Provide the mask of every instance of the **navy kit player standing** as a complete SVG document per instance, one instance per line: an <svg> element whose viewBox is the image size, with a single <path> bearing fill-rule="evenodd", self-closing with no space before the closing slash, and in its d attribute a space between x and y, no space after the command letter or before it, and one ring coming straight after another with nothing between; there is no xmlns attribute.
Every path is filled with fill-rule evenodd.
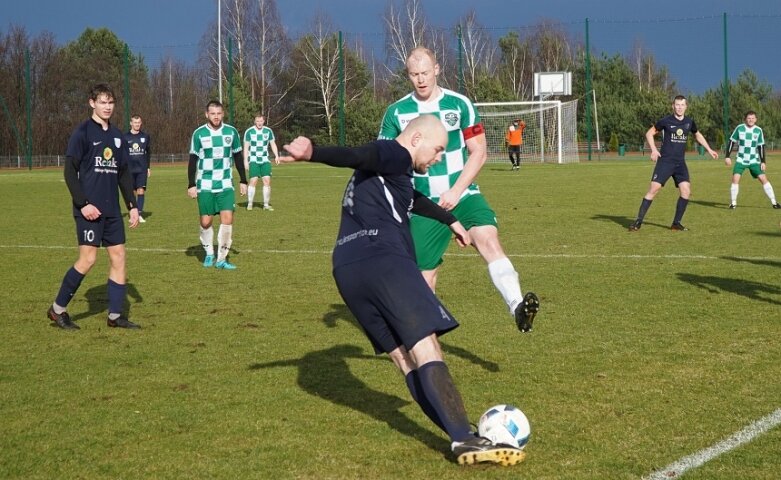
<svg viewBox="0 0 781 480"><path fill-rule="evenodd" d="M109 123L116 101L109 85L99 84L90 90L89 103L93 111L91 118L79 125L71 136L67 148L64 175L72 200L79 252L78 259L65 275L56 298L47 313L47 317L59 327L68 330L80 329L67 314L66 307L78 289L83 279L95 264L99 246L105 246L109 255L110 267L107 285L109 306L107 323L109 327L141 328L121 314L126 298L126 269L124 224L119 204L117 190L118 186L128 209L130 228L138 226L138 211L126 154L122 141L122 132Z"/></svg>
<svg viewBox="0 0 781 480"><path fill-rule="evenodd" d="M651 151L650 160L656 163L649 189L643 199L636 220L629 226L629 231L638 231L642 225L645 216L654 198L671 176L680 193L673 222L670 228L674 231L684 231L688 230L680 223L686 210L691 192L690 178L685 159L687 141L691 134L706 149L712 158L717 158L718 154L711 149L707 141L699 131L693 119L685 116L687 102L684 96L679 95L674 98L673 105L673 114L666 116L649 128L645 135ZM658 132L662 132L661 154L656 147L654 137Z"/></svg>
<svg viewBox="0 0 781 480"><path fill-rule="evenodd" d="M146 223L143 216L145 199L145 194L148 178L151 174L150 164L151 152L150 138L148 134L141 130L143 124L140 115L132 115L130 123L130 131L124 135L125 148L127 149L128 159L133 180L133 187L135 191L139 213L139 223Z"/></svg>
<svg viewBox="0 0 781 480"><path fill-rule="evenodd" d="M450 437L452 451L461 465L488 461L511 466L525 459L523 451L508 445L493 443L472 433L463 402L444 361L438 337L457 327L457 322L436 297L417 268L409 218L412 212L432 218L448 225L462 247L470 243L469 234L453 215L413 189L412 170L425 174L429 166L440 160L447 142L447 134L439 119L431 115L422 115L413 120L395 140L379 140L357 148L313 147L310 139L299 137L284 147L291 156L280 157L280 161L306 160L355 169L343 196L340 228L333 254L333 273L339 292L372 344L376 353L387 353L404 376L411 395L428 417Z"/></svg>

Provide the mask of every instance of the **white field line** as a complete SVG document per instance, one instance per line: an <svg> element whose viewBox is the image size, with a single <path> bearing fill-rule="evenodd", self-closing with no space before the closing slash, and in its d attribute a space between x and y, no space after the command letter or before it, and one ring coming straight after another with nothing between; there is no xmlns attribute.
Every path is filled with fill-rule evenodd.
<svg viewBox="0 0 781 480"><path fill-rule="evenodd" d="M729 437L712 446L685 457L643 478L643 480L666 480L678 478L688 470L699 467L718 456L749 442L781 424L781 407L772 413L756 421Z"/></svg>
<svg viewBox="0 0 781 480"><path fill-rule="evenodd" d="M665 255L623 255L585 254L506 254L512 258L551 258L574 259L645 259L698 260L721 260L720 256L671 254ZM257 249L243 248L238 251L242 253L273 254L323 254L328 255L332 254L332 249L320 250L274 249ZM9 249L69 250L76 250L76 245L14 245L0 244L0 250ZM142 248L126 246L127 251L170 253L185 253L188 248ZM729 257L733 260L752 261L781 261L781 257ZM445 256L456 257L479 257L477 252L471 253L446 253Z"/></svg>

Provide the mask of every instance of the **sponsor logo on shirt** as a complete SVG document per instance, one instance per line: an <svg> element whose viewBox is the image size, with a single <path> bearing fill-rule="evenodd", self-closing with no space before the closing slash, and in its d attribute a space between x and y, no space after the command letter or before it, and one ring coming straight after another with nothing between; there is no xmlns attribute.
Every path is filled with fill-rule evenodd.
<svg viewBox="0 0 781 480"><path fill-rule="evenodd" d="M679 143L686 142L687 138L687 136L682 128L678 127L677 129L673 130L671 134L670 139L672 142Z"/></svg>

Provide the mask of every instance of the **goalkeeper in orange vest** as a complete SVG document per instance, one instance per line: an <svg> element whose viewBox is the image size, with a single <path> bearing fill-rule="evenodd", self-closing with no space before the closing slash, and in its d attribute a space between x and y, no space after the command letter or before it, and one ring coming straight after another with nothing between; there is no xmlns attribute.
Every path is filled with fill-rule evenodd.
<svg viewBox="0 0 781 480"><path fill-rule="evenodd" d="M521 146L523 143L523 132L526 126L525 122L519 119L515 119L508 129L506 135L506 142L508 149L509 157L512 164L512 170L518 170L520 167L520 156Z"/></svg>

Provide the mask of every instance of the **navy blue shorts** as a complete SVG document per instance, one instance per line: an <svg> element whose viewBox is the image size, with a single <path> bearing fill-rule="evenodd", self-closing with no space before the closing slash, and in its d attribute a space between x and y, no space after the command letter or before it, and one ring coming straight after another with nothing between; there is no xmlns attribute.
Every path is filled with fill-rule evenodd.
<svg viewBox="0 0 781 480"><path fill-rule="evenodd" d="M670 177L672 177L677 188L681 182L690 182L688 167L684 161L658 161L652 175L652 181L659 183L663 186Z"/></svg>
<svg viewBox="0 0 781 480"><path fill-rule="evenodd" d="M77 239L79 245L102 246L107 247L117 245L124 244L126 240L125 235L123 217L106 217L100 216L96 221L90 221L80 216L75 216Z"/></svg>
<svg viewBox="0 0 781 480"><path fill-rule="evenodd" d="M333 274L339 291L347 306L356 318L374 347L375 353L388 353L403 345L408 351L422 339L434 333L441 335L457 327L458 323L441 303L428 286L414 261L410 258L389 255L371 258L335 268Z"/></svg>
<svg viewBox="0 0 781 480"><path fill-rule="evenodd" d="M144 172L132 173L134 189L138 189L141 188L146 189L148 178L148 172L146 169L142 171Z"/></svg>

